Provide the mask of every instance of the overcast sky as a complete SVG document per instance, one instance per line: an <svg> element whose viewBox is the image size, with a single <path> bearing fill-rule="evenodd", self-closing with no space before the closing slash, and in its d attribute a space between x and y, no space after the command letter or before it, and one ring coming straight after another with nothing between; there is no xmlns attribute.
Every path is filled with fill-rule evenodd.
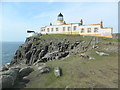
<svg viewBox="0 0 120 90"><path fill-rule="evenodd" d="M36 32L40 32L40 27L47 25L51 22L54 24L56 24L57 16L60 12L64 15L64 19L66 22L67 23L76 23L80 21L80 19L83 19L83 23L86 24L98 24L102 20L104 24L104 27L113 27L113 32L118 32L118 3L116 2L5 2L3 3L4 2L0 3L2 7L0 10L2 10L2 14L0 14L0 19L2 27L0 30L2 30L2 40L5 41L24 41L26 37L27 33L25 32L28 30L35 30ZM2 22L1 20L2 18Z"/></svg>

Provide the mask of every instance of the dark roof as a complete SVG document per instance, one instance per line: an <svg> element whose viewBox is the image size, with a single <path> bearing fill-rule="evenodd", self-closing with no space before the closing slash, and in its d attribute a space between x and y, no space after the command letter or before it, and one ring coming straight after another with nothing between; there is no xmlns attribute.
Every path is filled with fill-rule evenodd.
<svg viewBox="0 0 120 90"><path fill-rule="evenodd" d="M35 33L35 31L27 30L27 33Z"/></svg>
<svg viewBox="0 0 120 90"><path fill-rule="evenodd" d="M63 15L61 13L57 16L59 17L63 17Z"/></svg>

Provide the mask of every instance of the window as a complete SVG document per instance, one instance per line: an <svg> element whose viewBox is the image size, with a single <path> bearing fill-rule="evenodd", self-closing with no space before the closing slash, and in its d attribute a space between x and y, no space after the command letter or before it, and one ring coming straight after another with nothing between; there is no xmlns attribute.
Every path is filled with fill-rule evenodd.
<svg viewBox="0 0 120 90"><path fill-rule="evenodd" d="M89 34L91 32L91 28L88 28L87 31Z"/></svg>
<svg viewBox="0 0 120 90"><path fill-rule="evenodd" d="M68 27L68 31L70 31L70 27Z"/></svg>
<svg viewBox="0 0 120 90"><path fill-rule="evenodd" d="M47 28L47 32L49 32L49 28Z"/></svg>
<svg viewBox="0 0 120 90"><path fill-rule="evenodd" d="M58 28L56 28L56 31L58 31Z"/></svg>
<svg viewBox="0 0 120 90"><path fill-rule="evenodd" d="M98 28L94 28L94 32L98 32Z"/></svg>
<svg viewBox="0 0 120 90"><path fill-rule="evenodd" d="M81 31L82 34L84 32L84 28L82 28Z"/></svg>
<svg viewBox="0 0 120 90"><path fill-rule="evenodd" d="M45 29L44 30L45 32Z"/></svg>
<svg viewBox="0 0 120 90"><path fill-rule="evenodd" d="M73 28L74 32L75 31L77 27L75 25Z"/></svg>
<svg viewBox="0 0 120 90"><path fill-rule="evenodd" d="M65 27L63 27L63 31L65 31Z"/></svg>
<svg viewBox="0 0 120 90"><path fill-rule="evenodd" d="M41 29L41 32L43 32L43 29Z"/></svg>
<svg viewBox="0 0 120 90"><path fill-rule="evenodd" d="M53 28L51 28L51 32L53 32Z"/></svg>

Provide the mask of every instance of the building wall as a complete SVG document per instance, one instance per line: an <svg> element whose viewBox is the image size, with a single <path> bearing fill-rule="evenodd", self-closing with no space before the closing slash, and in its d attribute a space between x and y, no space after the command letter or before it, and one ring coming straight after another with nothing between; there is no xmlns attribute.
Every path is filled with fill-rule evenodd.
<svg viewBox="0 0 120 90"><path fill-rule="evenodd" d="M104 36L112 36L112 28L109 28L105 29L101 29L101 35Z"/></svg>
<svg viewBox="0 0 120 90"><path fill-rule="evenodd" d="M79 34L82 35L86 35L90 34L91 35L96 34L100 34L100 25L88 25L90 26L86 25L82 25L84 26L80 26L79 29ZM97 31L95 33L95 29L96 27ZM90 32L88 32L88 29L90 29ZM82 32L82 28L84 31L85 32Z"/></svg>
<svg viewBox="0 0 120 90"><path fill-rule="evenodd" d="M67 24L63 25L55 25L47 26L41 29L42 32L40 33L44 34L48 33L46 34L53 34L60 33L58 34L62 33L60 34L64 33L62 34L73 33L74 34L79 33L78 26L79 28L79 24ZM74 28L75 28L75 29L74 30Z"/></svg>
<svg viewBox="0 0 120 90"><path fill-rule="evenodd" d="M41 34L77 34L84 35L99 36L108 37L112 37L112 28L107 27L109 28L101 28L101 24L97 24L83 25L79 25L79 23L72 23L70 24L57 25L53 25L49 26L51 25L43 27L41 28L41 32L42 30ZM82 32L83 29L84 32Z"/></svg>
<svg viewBox="0 0 120 90"><path fill-rule="evenodd" d="M101 28L101 25L96 25L98 24L94 25L87 26L87 24L85 27L85 25L78 27L80 28L79 33L81 35L85 35L98 36L108 37L112 37L112 28ZM91 32L88 32L88 28L92 29L91 30ZM84 30L84 32L80 32L82 31L83 28ZM97 28L97 32L96 29L95 28Z"/></svg>

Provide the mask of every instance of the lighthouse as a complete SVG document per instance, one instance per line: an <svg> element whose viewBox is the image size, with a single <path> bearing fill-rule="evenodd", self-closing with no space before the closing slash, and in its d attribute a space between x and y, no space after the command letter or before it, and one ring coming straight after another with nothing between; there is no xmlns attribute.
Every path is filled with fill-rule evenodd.
<svg viewBox="0 0 120 90"><path fill-rule="evenodd" d="M113 31L112 27L103 27L103 23L101 20L101 23L93 24L83 24L83 20L81 19L79 22L75 23L66 23L64 19L64 17L62 13L59 13L57 16L56 24L50 23L50 24L43 27L42 27L40 31L41 31L41 34L74 34L87 35L94 36L103 37L107 37L112 38L112 29Z"/></svg>
<svg viewBox="0 0 120 90"><path fill-rule="evenodd" d="M57 18L57 25L65 24L64 23L64 19L62 14L60 13Z"/></svg>

